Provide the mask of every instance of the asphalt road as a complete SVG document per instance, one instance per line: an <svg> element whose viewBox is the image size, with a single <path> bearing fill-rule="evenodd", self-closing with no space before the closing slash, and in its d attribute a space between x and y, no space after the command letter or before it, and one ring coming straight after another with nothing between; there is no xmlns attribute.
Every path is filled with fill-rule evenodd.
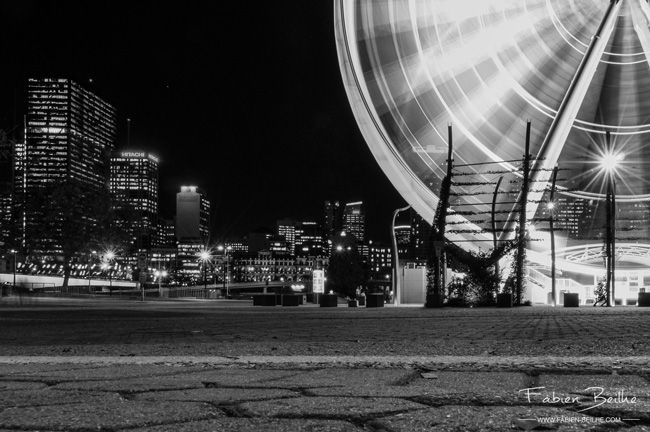
<svg viewBox="0 0 650 432"><path fill-rule="evenodd" d="M144 302L121 300L25 299L21 306L17 299L0 299L0 355L124 355L128 356L155 355L270 356L323 355L380 356L403 355L482 355L505 356L520 355L543 356L644 356L650 354L650 309L631 307L604 308L582 307L577 309L540 307L505 309L484 308L472 309L376 308L321 308L310 305L295 307L253 307L249 301L188 301Z"/></svg>

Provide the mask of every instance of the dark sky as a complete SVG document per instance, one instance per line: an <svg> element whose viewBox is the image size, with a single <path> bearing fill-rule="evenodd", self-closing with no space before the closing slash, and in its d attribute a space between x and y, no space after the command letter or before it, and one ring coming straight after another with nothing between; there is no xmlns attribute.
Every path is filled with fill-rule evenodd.
<svg viewBox="0 0 650 432"><path fill-rule="evenodd" d="M213 205L213 230L216 237L242 235L260 226L273 226L278 218L289 217L321 220L324 199L365 200L370 238L387 240L392 210L403 203L371 155L355 123L340 77L333 31L333 9L332 0L263 2L59 1L14 0L0 3L0 128L9 129L21 121L25 100L25 82L28 77L69 77L89 87L117 108L119 125L117 149L126 147L126 117L132 118L131 148L153 151L161 157L161 215L173 217L176 190L180 184L197 184L206 190Z"/></svg>

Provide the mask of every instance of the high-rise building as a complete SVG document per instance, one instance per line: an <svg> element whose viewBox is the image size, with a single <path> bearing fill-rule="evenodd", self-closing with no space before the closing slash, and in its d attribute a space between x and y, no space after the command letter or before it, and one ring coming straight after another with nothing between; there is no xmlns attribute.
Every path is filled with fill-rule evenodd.
<svg viewBox="0 0 650 432"><path fill-rule="evenodd" d="M156 234L158 214L159 194L158 190L159 180L159 161L154 155L141 151L121 151L111 156L110 179L110 190L112 198L112 205L115 216L114 224L128 235L130 246L140 249L149 249L156 244Z"/></svg>
<svg viewBox="0 0 650 432"><path fill-rule="evenodd" d="M400 259L404 259L409 258L409 251L411 243L411 224L404 224L402 225L396 225L394 228L394 232L397 245L398 253Z"/></svg>
<svg viewBox="0 0 650 432"><path fill-rule="evenodd" d="M13 202L15 155L15 144L8 139L4 132L0 131L0 250L6 249L11 241L13 231L12 226L12 215L14 207Z"/></svg>
<svg viewBox="0 0 650 432"><path fill-rule="evenodd" d="M158 223L156 228L157 230L156 247L161 248L176 248L177 242L175 230L175 223L172 219L167 219L159 218Z"/></svg>
<svg viewBox="0 0 650 432"><path fill-rule="evenodd" d="M308 256L317 257L326 255L326 248L322 233L321 227L318 223L311 221L303 221L296 225L296 231L295 252L296 256Z"/></svg>
<svg viewBox="0 0 650 432"><path fill-rule="evenodd" d="M277 221L277 234L285 240L287 248L292 256L294 253L296 242L296 222L291 219L283 219Z"/></svg>
<svg viewBox="0 0 650 432"><path fill-rule="evenodd" d="M369 249L369 266L370 274L373 279L387 279L390 277L392 269L392 253L389 246L374 242L370 242Z"/></svg>
<svg viewBox="0 0 650 432"><path fill-rule="evenodd" d="M363 243L365 239L365 214L363 206L363 202L359 201L357 202L347 203L344 208L343 215L343 229L347 235L352 235L358 243Z"/></svg>
<svg viewBox="0 0 650 432"><path fill-rule="evenodd" d="M29 79L24 154L20 154L21 176L20 198L24 204L24 241L29 249L35 252L56 255L61 253L61 239L55 235L31 234L42 225L43 214L34 200L47 188L63 184L71 184L89 194L106 191L109 177L109 158L113 148L116 132L115 109L97 95L69 79L46 79ZM75 204L80 207L78 213L83 214L93 223L90 211L86 211L90 203L81 197ZM63 218L48 226L49 232L55 233L60 231Z"/></svg>
<svg viewBox="0 0 650 432"><path fill-rule="evenodd" d="M411 231L410 236L411 242L409 255L411 259L418 260L425 260L428 258L429 244L429 240L431 232L431 225L426 221L415 211L411 209Z"/></svg>
<svg viewBox="0 0 650 432"><path fill-rule="evenodd" d="M325 201L324 206L324 236L328 239L332 239L336 233L342 229L343 223L343 208L339 201Z"/></svg>
<svg viewBox="0 0 650 432"><path fill-rule="evenodd" d="M204 244L208 242L209 238L210 203L205 194L196 186L181 186L181 190L176 194L176 236L179 242L196 241Z"/></svg>

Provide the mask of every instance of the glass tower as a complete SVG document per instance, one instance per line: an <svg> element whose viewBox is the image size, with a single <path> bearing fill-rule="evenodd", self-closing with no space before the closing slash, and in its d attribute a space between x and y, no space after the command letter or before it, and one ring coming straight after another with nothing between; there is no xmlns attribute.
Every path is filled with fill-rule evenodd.
<svg viewBox="0 0 650 432"><path fill-rule="evenodd" d="M33 202L42 191L63 184L72 184L89 194L107 191L109 171L109 157L114 145L116 130L116 113L114 107L70 79L44 79L28 79L28 97L24 151L18 164L22 169L20 175L22 184L20 190L24 204L23 217L23 243L30 251L47 255L57 255L62 252L60 228L55 220L50 230L51 235L43 234L38 229L43 223L43 214ZM88 203L81 198L76 205L83 208L78 212L84 214L83 207Z"/></svg>

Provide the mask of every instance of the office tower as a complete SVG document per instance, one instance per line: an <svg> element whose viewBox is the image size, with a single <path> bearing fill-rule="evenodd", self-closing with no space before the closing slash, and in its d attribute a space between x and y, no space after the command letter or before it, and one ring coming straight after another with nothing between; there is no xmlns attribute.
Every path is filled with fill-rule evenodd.
<svg viewBox="0 0 650 432"><path fill-rule="evenodd" d="M324 234L327 239L331 239L336 233L342 229L343 221L343 208L339 201L325 201L324 206Z"/></svg>
<svg viewBox="0 0 650 432"><path fill-rule="evenodd" d="M326 255L326 249L320 225L318 223L311 221L302 221L296 225L296 230L295 253L298 256L310 256L317 257Z"/></svg>
<svg viewBox="0 0 650 432"><path fill-rule="evenodd" d="M354 237L358 243L363 243L365 239L365 214L363 206L363 202L359 201L357 202L347 203L344 208L343 215L343 229L347 235L350 235Z"/></svg>
<svg viewBox="0 0 650 432"><path fill-rule="evenodd" d="M209 239L210 204L205 194L196 186L181 186L181 190L176 194L176 236L179 242L194 241L194 242L207 243Z"/></svg>
<svg viewBox="0 0 650 432"><path fill-rule="evenodd" d="M376 279L389 279L392 269L392 252L389 246L374 242L370 242L369 249L369 267L371 278Z"/></svg>
<svg viewBox="0 0 650 432"><path fill-rule="evenodd" d="M52 218L46 230L42 230L45 216L36 198L65 184L73 194L79 194L78 200L74 200L74 213L78 223L83 222L85 228L97 225L97 218L92 209L92 200L107 191L109 172L109 159L114 143L116 130L115 109L95 94L69 79L45 79L28 79L28 94L24 153L17 151L22 171L20 175L22 185L19 189L24 206L23 221L24 225L23 240L30 251L48 255L61 255L65 218ZM72 209L63 209L69 213ZM77 216L83 215L83 221Z"/></svg>
<svg viewBox="0 0 650 432"><path fill-rule="evenodd" d="M296 242L296 222L291 219L283 219L277 221L277 234L285 240L289 252L292 256L294 253Z"/></svg>
<svg viewBox="0 0 650 432"><path fill-rule="evenodd" d="M411 209L411 227L410 240L411 242L409 255L411 259L418 260L427 260L428 256L430 236L431 232L431 225L421 217L418 213Z"/></svg>
<svg viewBox="0 0 650 432"><path fill-rule="evenodd" d="M9 243L12 243L12 215L14 207L13 202L14 177L15 157L15 144L9 140L3 131L0 131L0 251L9 248Z"/></svg>
<svg viewBox="0 0 650 432"><path fill-rule="evenodd" d="M159 218L158 223L156 228L157 230L156 247L161 248L176 248L177 239L176 238L175 228L175 224L174 220L169 219L165 219Z"/></svg>
<svg viewBox="0 0 650 432"><path fill-rule="evenodd" d="M396 225L394 228L394 233L397 245L399 258L404 259L409 258L409 252L411 241L411 224L403 224L401 225Z"/></svg>
<svg viewBox="0 0 650 432"><path fill-rule="evenodd" d="M158 214L159 161L154 155L139 151L121 151L111 156L110 179L110 190L112 198L112 206L115 216L113 223L119 229L128 235L129 246L138 249L148 249L155 245Z"/></svg>

